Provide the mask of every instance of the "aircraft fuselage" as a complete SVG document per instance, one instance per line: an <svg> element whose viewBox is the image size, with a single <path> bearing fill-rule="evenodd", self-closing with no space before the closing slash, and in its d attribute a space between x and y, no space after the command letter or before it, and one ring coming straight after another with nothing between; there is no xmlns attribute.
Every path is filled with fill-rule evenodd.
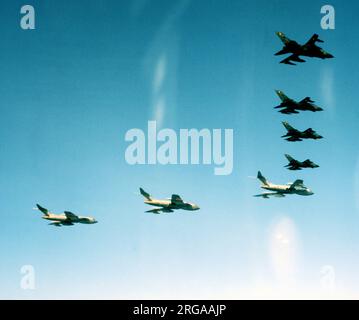
<svg viewBox="0 0 359 320"><path fill-rule="evenodd" d="M194 211L192 210L197 210L200 208L196 205L191 203L182 202L184 203L174 203L170 201L172 200L161 200L153 199L151 200L145 200L144 203L157 207L161 208L172 209L180 209Z"/></svg>
<svg viewBox="0 0 359 320"><path fill-rule="evenodd" d="M286 107L294 109L294 110L309 111L315 112L316 111L322 111L323 109L311 103L305 102L293 102L287 101L281 103L281 107Z"/></svg>
<svg viewBox="0 0 359 320"><path fill-rule="evenodd" d="M296 194L305 196L312 195L313 193L310 189L306 188L299 188L297 187L293 188L292 189L290 185L282 185L270 184L268 185L262 185L261 188L267 190L284 194Z"/></svg>
<svg viewBox="0 0 359 320"><path fill-rule="evenodd" d="M46 220L53 221L75 223L92 224L97 222L94 218L90 217L78 216L78 218L76 219L70 219L65 216L67 215L57 214L50 214L47 216L42 216L42 218Z"/></svg>
<svg viewBox="0 0 359 320"><path fill-rule="evenodd" d="M330 54L325 51L321 48L315 45L309 46L303 46L299 44L295 41L290 41L285 45L284 50L283 52L290 53L299 56L315 57L323 59L328 58L333 58L333 55Z"/></svg>

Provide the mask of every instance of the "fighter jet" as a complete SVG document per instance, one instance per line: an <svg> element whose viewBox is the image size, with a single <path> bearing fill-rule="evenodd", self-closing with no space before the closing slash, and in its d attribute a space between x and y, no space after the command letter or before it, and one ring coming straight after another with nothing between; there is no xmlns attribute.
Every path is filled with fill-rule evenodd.
<svg viewBox="0 0 359 320"><path fill-rule="evenodd" d="M308 129L304 131L300 131L294 128L287 123L289 122L282 122L282 123L287 130L287 133L280 137L284 138L288 141L294 142L295 141L302 141L302 139L322 139L323 137L317 133L311 128L308 128Z"/></svg>
<svg viewBox="0 0 359 320"><path fill-rule="evenodd" d="M285 185L279 185L273 184L267 181L267 179L262 175L260 171L258 171L257 177L261 182L261 188L266 189L264 190L274 191L272 192L266 192L261 194L255 195L253 196L256 197L260 197L268 199L270 196L277 197L285 197L286 194L295 194L303 196L307 196L315 194L310 189L304 186L303 181L304 180L297 180L293 183L289 183Z"/></svg>
<svg viewBox="0 0 359 320"><path fill-rule="evenodd" d="M57 227L66 226L71 226L75 224L76 223L89 224L93 224L98 222L94 218L90 217L82 216L78 216L72 213L73 212L66 211L65 210L63 214L54 214L50 212L45 208L41 206L38 204L36 204L36 208L33 209L39 210L44 214L42 218L53 222L49 224Z"/></svg>
<svg viewBox="0 0 359 320"><path fill-rule="evenodd" d="M192 203L184 202L179 195L173 194L171 198L170 199L162 200L158 200L153 198L146 192L141 188L140 187L140 192L144 197L145 198L144 203L154 206L156 208L146 211L151 213L158 214L162 212L173 212L173 210L181 209L191 211L199 210L200 209L198 205Z"/></svg>
<svg viewBox="0 0 359 320"><path fill-rule="evenodd" d="M313 104L314 102L310 97L306 97L302 100L298 102L293 100L286 96L283 92L279 90L275 90L275 91L281 100L281 104L273 108L277 109L284 108L278 111L284 114L289 114L300 113L296 110L306 111L310 111L315 112L324 110L323 109Z"/></svg>
<svg viewBox="0 0 359 320"><path fill-rule="evenodd" d="M320 166L308 159L302 162L294 159L294 158L287 154L285 154L285 157L288 159L289 163L289 164L284 167L288 168L290 170L302 170L302 168L317 168Z"/></svg>
<svg viewBox="0 0 359 320"><path fill-rule="evenodd" d="M296 65L291 61L298 62L305 62L305 60L301 59L300 56L313 57L324 59L331 58L335 57L333 55L323 50L323 49L316 45L317 42L325 42L320 40L318 35L314 34L309 40L308 42L303 45L298 44L297 42L286 37L284 33L280 32L276 32L277 35L284 44L284 47L278 52L274 55L292 54L280 62L281 63L292 65Z"/></svg>

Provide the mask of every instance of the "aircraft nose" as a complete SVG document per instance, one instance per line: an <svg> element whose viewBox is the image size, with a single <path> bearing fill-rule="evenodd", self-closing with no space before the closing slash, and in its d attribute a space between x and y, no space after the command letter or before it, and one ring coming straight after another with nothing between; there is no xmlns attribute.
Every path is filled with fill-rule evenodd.
<svg viewBox="0 0 359 320"><path fill-rule="evenodd" d="M328 58L333 58L335 57L331 54L327 53L326 56Z"/></svg>
<svg viewBox="0 0 359 320"><path fill-rule="evenodd" d="M201 208L197 205L193 205L193 210L198 210Z"/></svg>

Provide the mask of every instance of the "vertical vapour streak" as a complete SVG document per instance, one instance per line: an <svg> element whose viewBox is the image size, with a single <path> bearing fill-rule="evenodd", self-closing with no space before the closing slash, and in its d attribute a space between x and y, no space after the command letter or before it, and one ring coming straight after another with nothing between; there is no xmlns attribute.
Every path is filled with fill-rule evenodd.
<svg viewBox="0 0 359 320"><path fill-rule="evenodd" d="M319 105L322 107L327 111L329 112L330 116L334 116L335 112L335 105L334 84L334 70L330 67L326 66L321 69L319 80L320 82L321 97L322 105Z"/></svg>
<svg viewBox="0 0 359 320"><path fill-rule="evenodd" d="M283 289L289 289L294 282L294 274L296 270L296 265L298 257L298 238L294 221L288 217L283 216L280 220L275 223L270 232L270 237L269 242L270 246L269 250L271 262L275 275Z"/></svg>
<svg viewBox="0 0 359 320"><path fill-rule="evenodd" d="M184 13L188 6L189 0L181 0L174 3L168 13L160 23L149 48L144 58L144 62L145 68L149 73L151 84L151 99L149 116L152 120L156 120L158 128L160 129L165 121L166 126L171 126L175 122L176 116L177 75L179 48L179 37L178 24L182 14Z"/></svg>

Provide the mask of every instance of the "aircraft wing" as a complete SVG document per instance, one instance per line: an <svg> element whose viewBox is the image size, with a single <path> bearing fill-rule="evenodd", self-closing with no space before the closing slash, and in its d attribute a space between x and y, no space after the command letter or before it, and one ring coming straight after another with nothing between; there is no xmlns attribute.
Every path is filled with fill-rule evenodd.
<svg viewBox="0 0 359 320"><path fill-rule="evenodd" d="M292 55L286 58L279 62L281 63L291 65L295 65L291 60L290 58L294 56L295 55Z"/></svg>
<svg viewBox="0 0 359 320"><path fill-rule="evenodd" d="M281 61L279 62L281 63L291 65L297 65L292 62L292 61L299 62L305 62L305 60L301 59L298 55L294 54L293 54Z"/></svg>
<svg viewBox="0 0 359 320"><path fill-rule="evenodd" d="M68 211L64 211L65 216L66 214L67 219L71 220L75 220L78 219L78 216L74 214L73 213Z"/></svg>
<svg viewBox="0 0 359 320"><path fill-rule="evenodd" d="M302 170L302 168L300 166L296 165L291 165L287 167L289 170Z"/></svg>
<svg viewBox="0 0 359 320"><path fill-rule="evenodd" d="M282 49L274 54L277 55L275 56L282 55L290 53L289 49L285 48Z"/></svg>
<svg viewBox="0 0 359 320"><path fill-rule="evenodd" d="M61 221L61 224L65 226L70 226L75 225L70 221Z"/></svg>
<svg viewBox="0 0 359 320"><path fill-rule="evenodd" d="M57 227L61 227L62 225L60 221L56 221L56 222L49 223L49 225L56 226Z"/></svg>
<svg viewBox="0 0 359 320"><path fill-rule="evenodd" d="M320 167L312 161L308 159L303 162L306 166L307 165L313 167L318 167L316 166Z"/></svg>
<svg viewBox="0 0 359 320"><path fill-rule="evenodd" d="M310 134L312 134L316 132L311 128L306 129L304 132Z"/></svg>
<svg viewBox="0 0 359 320"><path fill-rule="evenodd" d="M171 202L174 204L183 204L183 200L182 199L179 195L175 194L174 193L171 197Z"/></svg>
<svg viewBox="0 0 359 320"><path fill-rule="evenodd" d="M299 102L300 104L307 103L312 103L316 102L309 97L306 97Z"/></svg>
<svg viewBox="0 0 359 320"><path fill-rule="evenodd" d="M161 208L156 208L158 209L152 209L145 212L148 213L160 214L161 210Z"/></svg>
<svg viewBox="0 0 359 320"><path fill-rule="evenodd" d="M302 141L302 139L296 136L291 136L285 139L286 140L291 142Z"/></svg>
<svg viewBox="0 0 359 320"><path fill-rule="evenodd" d="M314 34L307 42L304 46L311 46L315 45L316 42L320 42L322 43L325 41L320 40L318 34Z"/></svg>
<svg viewBox="0 0 359 320"><path fill-rule="evenodd" d="M57 227L66 226L71 226L74 224L71 222L60 221L56 221L51 223L48 225L52 225Z"/></svg>
<svg viewBox="0 0 359 320"><path fill-rule="evenodd" d="M156 209L152 209L145 212L148 213L160 214L162 212L173 212L173 210L165 208L154 208Z"/></svg>
<svg viewBox="0 0 359 320"><path fill-rule="evenodd" d="M293 189L297 187L304 187L304 183L303 180L299 179L295 181L291 184L290 188Z"/></svg>
<svg viewBox="0 0 359 320"><path fill-rule="evenodd" d="M284 197L286 196L282 193L274 192L267 192L269 193L264 193L256 195L253 196L256 197L261 197L267 199L271 196L276 197Z"/></svg>
<svg viewBox="0 0 359 320"><path fill-rule="evenodd" d="M287 107L279 111L280 113L287 114L298 114L299 112L292 108L289 108Z"/></svg>

